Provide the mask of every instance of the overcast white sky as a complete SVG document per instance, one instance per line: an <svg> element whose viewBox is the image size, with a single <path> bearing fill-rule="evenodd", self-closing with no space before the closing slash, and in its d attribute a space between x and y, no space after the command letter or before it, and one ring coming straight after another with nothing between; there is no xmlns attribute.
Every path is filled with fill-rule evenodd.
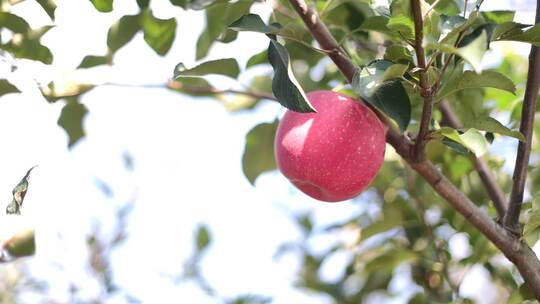
<svg viewBox="0 0 540 304"><path fill-rule="evenodd" d="M141 34L118 53L113 69L101 68L77 74L71 72L86 54L103 55L106 51L106 34L110 25L121 16L139 11L134 1L115 1L115 10L107 15L96 12L88 1L81 0L59 1L55 28L42 39L55 55L53 67L48 67L22 62L18 71L8 77L25 92L3 97L0 103L0 138L4 147L0 163L0 202L10 202L12 189L29 167L39 164L33 173L23 212L37 222L38 255L30 261L34 274L52 282L51 296L64 300L69 283L75 281L90 298L98 288L87 274L85 238L97 221L102 224L100 229L105 236L112 232L115 209L136 194L135 207L129 219L129 240L113 254L115 282L146 303L165 303L169 302L214 303L192 284L174 285L165 275L178 275L185 259L191 254L193 231L199 222L208 223L214 240L203 265L204 273L211 284L225 297L244 293L256 293L272 296L276 303L328 303L328 299L301 292L291 287L297 259L290 257L275 262L272 256L283 241L299 239L299 233L288 217L290 211L313 211L318 225L346 218L363 207L358 203L327 204L313 201L297 191L278 173L270 173L261 177L254 189L240 172L245 133L257 123L271 120L284 111L275 104L263 104L255 112L230 114L215 100L194 99L159 89L107 86L90 91L82 100L90 112L84 124L88 136L69 151L65 134L56 124L63 102L47 105L35 87L34 78L41 82L84 79L100 83L155 84L164 83L171 76L174 65L182 60L188 67L194 64L194 45L199 32L205 26L202 12L185 12L170 5L168 0L153 0L152 7L159 18L178 17L177 41L165 58L158 57L145 43ZM267 48L265 35L242 33L234 44L214 46L208 60L234 55L242 66L250 55ZM14 12L21 15L34 27L50 23L49 19L32 0L14 7ZM323 276L330 279L339 275L340 265L350 257L340 252L323 267ZM96 177L111 185L115 195L113 199L106 198L95 185ZM135 171L127 172L122 165L122 155L127 151L134 157ZM392 288L407 295L414 291L404 289L408 282L396 280ZM317 239L311 245L322 250L332 242L328 239ZM261 70L256 70L241 76L242 83ZM217 78L219 86L228 87L236 84ZM267 14L267 8L262 4L256 6L256 12ZM0 72L7 74L7 67L0 64ZM473 275L471 279L482 280L482 275ZM466 241L458 236L456 245Z"/></svg>

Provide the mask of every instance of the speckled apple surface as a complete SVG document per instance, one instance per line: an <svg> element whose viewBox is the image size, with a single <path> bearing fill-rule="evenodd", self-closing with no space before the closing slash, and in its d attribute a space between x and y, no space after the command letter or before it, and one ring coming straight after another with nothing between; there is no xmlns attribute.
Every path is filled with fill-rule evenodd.
<svg viewBox="0 0 540 304"><path fill-rule="evenodd" d="M380 168L384 159L386 129L374 113L364 104L349 97L330 91L317 91L306 94L317 113L300 113L288 110L278 125L275 142L275 154L278 167L283 174L299 189L310 196L321 201L334 202L346 200L355 197L366 188L376 175Z"/></svg>

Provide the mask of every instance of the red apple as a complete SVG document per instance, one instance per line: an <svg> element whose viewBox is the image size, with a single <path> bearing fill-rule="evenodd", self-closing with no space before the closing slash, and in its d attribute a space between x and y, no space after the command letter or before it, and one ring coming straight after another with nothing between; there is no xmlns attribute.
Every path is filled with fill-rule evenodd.
<svg viewBox="0 0 540 304"><path fill-rule="evenodd" d="M384 161L386 128L372 111L361 102L349 97L330 91L316 91L306 94L317 113L302 113L287 111L278 126L275 142L275 154L278 168L295 186L308 195L321 201L334 202L350 199L356 196L366 188L376 175Z"/></svg>

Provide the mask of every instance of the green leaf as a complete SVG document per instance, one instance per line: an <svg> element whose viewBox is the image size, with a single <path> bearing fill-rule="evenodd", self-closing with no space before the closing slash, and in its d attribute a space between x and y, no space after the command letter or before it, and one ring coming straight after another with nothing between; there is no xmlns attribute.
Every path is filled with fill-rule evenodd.
<svg viewBox="0 0 540 304"><path fill-rule="evenodd" d="M257 125L248 132L246 136L246 142L242 160L242 167L244 174L251 184L254 185L257 177L264 172L273 170L277 168L274 153L274 139L278 124L277 120L271 123L262 123Z"/></svg>
<svg viewBox="0 0 540 304"><path fill-rule="evenodd" d="M12 93L20 93L20 90L9 82L8 80L4 79L0 79L0 97L2 97L4 95Z"/></svg>
<svg viewBox="0 0 540 304"><path fill-rule="evenodd" d="M56 19L55 18L55 11L57 7L56 2L55 0L36 0L43 9L52 20Z"/></svg>
<svg viewBox="0 0 540 304"><path fill-rule="evenodd" d="M183 63L179 63L175 68L174 73L174 79L182 77L198 77L207 75L211 74L215 74L227 76L232 78L236 78L240 72L238 63L235 59L231 58L222 59L209 61L205 62L190 69L186 69Z"/></svg>
<svg viewBox="0 0 540 304"><path fill-rule="evenodd" d="M481 73L481 61L485 52L487 51L487 34L485 30L482 30L480 34L473 40L468 44L462 47L457 48L452 45L447 44L431 43L427 44L426 47L428 49L437 49L443 52L457 55L463 58L477 73Z"/></svg>
<svg viewBox="0 0 540 304"><path fill-rule="evenodd" d="M361 242L373 236L387 231L400 226L405 222L401 213L398 209L391 208L384 211L382 218L374 222L367 226L362 228L361 233Z"/></svg>
<svg viewBox="0 0 540 304"><path fill-rule="evenodd" d="M538 301L534 301L534 295L527 285L527 283L524 283L519 286L519 288L514 288L508 300L508 304L533 304L537 302Z"/></svg>
<svg viewBox="0 0 540 304"><path fill-rule="evenodd" d="M513 94L516 94L516 88L513 82L506 76L498 72L486 70L479 74L471 71L466 71L460 75L456 74L450 79L446 83L442 88L436 99L436 100L440 100L449 95L461 90L475 88L482 88L489 87L507 91Z"/></svg>
<svg viewBox="0 0 540 304"><path fill-rule="evenodd" d="M389 61L396 62L413 62L413 58L409 50L406 48L400 45L392 45L388 47L387 47L384 55L384 59Z"/></svg>
<svg viewBox="0 0 540 304"><path fill-rule="evenodd" d="M515 13L515 11L484 11L480 13L484 20L498 24L504 23L505 22L509 22L513 21Z"/></svg>
<svg viewBox="0 0 540 304"><path fill-rule="evenodd" d="M389 21L389 17L379 16L370 16L364 20L359 29L367 31L376 31L381 32L387 34L392 34L388 28L387 25Z"/></svg>
<svg viewBox="0 0 540 304"><path fill-rule="evenodd" d="M276 26L272 25L267 26L264 22L259 15L253 14L248 14L243 16L228 26L229 29L236 31L247 31L263 33L268 34L272 34L277 32L280 28Z"/></svg>
<svg viewBox="0 0 540 304"><path fill-rule="evenodd" d="M113 0L90 0L96 9L101 12L111 12L113 9Z"/></svg>
<svg viewBox="0 0 540 304"><path fill-rule="evenodd" d="M43 45L37 40L28 39L24 39L16 43L12 41L6 44L0 47L8 52L9 52L17 58L24 58L39 61L45 64L52 64L53 56L51 52L47 47Z"/></svg>
<svg viewBox="0 0 540 304"><path fill-rule="evenodd" d="M404 37L408 39L414 39L415 36L414 31L414 24L412 20L408 17L403 15L398 15L400 16L391 17L388 22L386 26L390 31L398 32Z"/></svg>
<svg viewBox="0 0 540 304"><path fill-rule="evenodd" d="M408 69L408 65L400 64L392 64L385 70L381 78L382 82L393 79L397 78L401 78L407 70Z"/></svg>
<svg viewBox="0 0 540 304"><path fill-rule="evenodd" d="M175 37L176 31L177 23L175 18L165 19L160 19L153 16L151 10L145 10L142 19L142 27L144 35L144 39L151 48L158 54L162 56L166 54L171 47Z"/></svg>
<svg viewBox="0 0 540 304"><path fill-rule="evenodd" d="M460 16L450 16L442 15L440 16L441 24L440 28L441 32L441 38L438 42L442 44L455 45L460 33L465 31L475 22L478 17L478 11L474 11L468 16L470 17L466 19Z"/></svg>
<svg viewBox="0 0 540 304"><path fill-rule="evenodd" d="M506 127L498 121L491 117L488 116L476 118L472 121L466 122L465 124L465 128L475 128L475 129L508 136L513 137L519 140L524 142L525 138L522 133L510 129Z"/></svg>
<svg viewBox="0 0 540 304"><path fill-rule="evenodd" d="M187 5L188 0L169 0L172 5L173 3L173 5L181 7L185 9Z"/></svg>
<svg viewBox="0 0 540 304"><path fill-rule="evenodd" d="M524 31L515 28L512 31L505 33L503 37L498 38L498 40L506 40L523 42L532 44L540 47L540 24L537 24L532 27Z"/></svg>
<svg viewBox="0 0 540 304"><path fill-rule="evenodd" d="M459 154L465 155L469 154L469 150L466 147L459 143L455 141L448 138L449 137L445 137L442 139L442 143L450 148L454 151Z"/></svg>
<svg viewBox="0 0 540 304"><path fill-rule="evenodd" d="M268 58L274 70L274 76L272 82L272 92L280 104L289 109L298 112L316 112L315 110L307 98L304 91L294 76L288 52L286 48L275 40L271 39L268 49Z"/></svg>
<svg viewBox="0 0 540 304"><path fill-rule="evenodd" d="M484 155L487 151L487 141L483 135L477 130L473 128L471 128L461 135L457 130L449 127L443 127L436 132L456 142L465 147L478 157Z"/></svg>
<svg viewBox="0 0 540 304"><path fill-rule="evenodd" d="M254 66L257 65L265 63L268 63L268 59L267 50L263 50L263 51L254 55L249 58L246 64L246 69Z"/></svg>
<svg viewBox="0 0 540 304"><path fill-rule="evenodd" d="M227 26L244 15L249 12L249 9L253 3L253 1L240 0L240 1L230 3L225 1L218 1L205 9L206 17L206 27L199 37L196 44L196 60L199 60L207 55L210 48L217 39L221 36L223 32L227 30ZM193 4L193 0L189 3Z"/></svg>
<svg viewBox="0 0 540 304"><path fill-rule="evenodd" d="M523 33L522 29L528 27L528 25L514 22L509 21L511 22L505 22L497 25L494 29L492 35L492 40L505 40L506 37L510 37L514 35L518 35L522 33Z"/></svg>
<svg viewBox="0 0 540 304"><path fill-rule="evenodd" d="M136 34L140 30L139 19L139 15L125 15L119 19L116 23L112 25L108 32L107 43L109 49L113 53L128 43Z"/></svg>
<svg viewBox="0 0 540 304"><path fill-rule="evenodd" d="M13 196L12 202L7 206L6 210L6 214L10 215L11 214L20 215L21 213L22 205L29 186L29 180L31 171L36 167L34 166L29 169L25 175L20 181L14 188L12 192Z"/></svg>
<svg viewBox="0 0 540 304"><path fill-rule="evenodd" d="M69 138L68 147L71 147L79 140L86 135L83 127L83 120L88 112L87 107L73 100L69 100L63 108L60 116L58 120L58 125L62 127L67 133Z"/></svg>
<svg viewBox="0 0 540 304"><path fill-rule="evenodd" d="M174 91L196 97L204 97L211 96L215 97L217 95L214 93L212 93L213 87L206 80L202 78L188 77L182 77L172 86L168 86L168 88Z"/></svg>
<svg viewBox="0 0 540 304"><path fill-rule="evenodd" d="M389 78L394 77L403 71L403 65L394 65L390 62L385 60L374 61L374 62L357 72L353 77L352 86L355 91L362 99L376 107L390 117L395 120L401 130L405 131L410 122L411 114L411 104L408 96L403 86L399 80ZM391 66L396 66L387 73L386 72Z"/></svg>
<svg viewBox="0 0 540 304"><path fill-rule="evenodd" d="M77 68L89 68L101 65L104 65L109 64L110 58L107 56L100 56L88 55L83 58L83 59Z"/></svg>
<svg viewBox="0 0 540 304"><path fill-rule="evenodd" d="M200 224L197 229L196 234L196 247L198 252L200 252L206 249L211 242L211 236L209 230L206 225Z"/></svg>
<svg viewBox="0 0 540 304"><path fill-rule="evenodd" d="M420 258L418 254L412 251L404 249L396 249L394 250L389 250L378 256L367 263L364 270L367 272L380 271L386 270L391 271L401 264L406 262L409 263L414 263Z"/></svg>
<svg viewBox="0 0 540 304"><path fill-rule="evenodd" d="M540 209L536 208L533 208L529 213L527 222L525 223L523 233L526 236L531 233L535 231L536 229L540 227Z"/></svg>
<svg viewBox="0 0 540 304"><path fill-rule="evenodd" d="M20 33L24 34L30 31L30 27L28 23L22 18L16 15L10 13L4 12L0 12L0 28L6 28L10 30L15 33Z"/></svg>

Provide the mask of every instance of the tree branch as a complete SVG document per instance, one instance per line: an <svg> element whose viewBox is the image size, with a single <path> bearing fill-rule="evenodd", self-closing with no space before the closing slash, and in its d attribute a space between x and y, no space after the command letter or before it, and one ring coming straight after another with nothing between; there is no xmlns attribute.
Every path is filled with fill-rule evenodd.
<svg viewBox="0 0 540 304"><path fill-rule="evenodd" d="M422 45L423 41L423 17L421 11L419 0L411 0L415 31L415 42L414 47L417 59L419 69L420 93L424 100L418 135L416 141L414 154L417 161L421 161L425 156L424 150L426 137L428 132L431 119L432 109L432 93L427 78L427 68L425 58L424 49Z"/></svg>
<svg viewBox="0 0 540 304"><path fill-rule="evenodd" d="M447 179L439 171L430 161L424 159L419 162L413 159L410 153L412 144L409 140L397 131L384 115L378 113L388 128L387 140L401 157L433 187L438 194L449 202L451 206L455 209L502 251L505 256L516 265L525 281L534 294L536 298L540 300L540 262L533 251L522 241L511 234L491 219L484 211L479 208ZM315 40L326 50L333 50L330 57L350 82L357 68L341 53L335 38L331 35L314 10L309 8L304 0L289 0L296 11L304 21Z"/></svg>
<svg viewBox="0 0 540 304"><path fill-rule="evenodd" d="M165 84L137 84L115 83L105 83L101 85L104 85L126 87L156 88L166 88L174 90L180 90L188 94L198 96L214 95L225 94L233 94L242 95L258 99L263 99L277 101L277 99L271 94L267 94L258 92L248 91L244 91L232 89L217 89L213 87L208 87L189 85L184 84L178 81L170 81Z"/></svg>
<svg viewBox="0 0 540 304"><path fill-rule="evenodd" d="M506 199L502 190L499 186L487 163L483 157L475 157L474 155L473 159L475 167L479 175L481 180L485 187L489 197L491 199L500 219L504 217L506 210ZM439 104L439 108L446 124L453 128L458 129L462 127L462 123L455 113L451 106L447 100L442 100Z"/></svg>
<svg viewBox="0 0 540 304"><path fill-rule="evenodd" d="M531 148L534 123L534 117L536 110L536 105L540 82L540 49L536 46L532 45L529 57L529 63L527 80L523 103L521 120L520 131L526 138L525 142L519 142L513 178L513 185L508 208L503 221L503 225L508 229L514 233L521 234L521 229L518 223L527 175L529 159ZM535 23L540 23L540 0L537 0L536 14Z"/></svg>

